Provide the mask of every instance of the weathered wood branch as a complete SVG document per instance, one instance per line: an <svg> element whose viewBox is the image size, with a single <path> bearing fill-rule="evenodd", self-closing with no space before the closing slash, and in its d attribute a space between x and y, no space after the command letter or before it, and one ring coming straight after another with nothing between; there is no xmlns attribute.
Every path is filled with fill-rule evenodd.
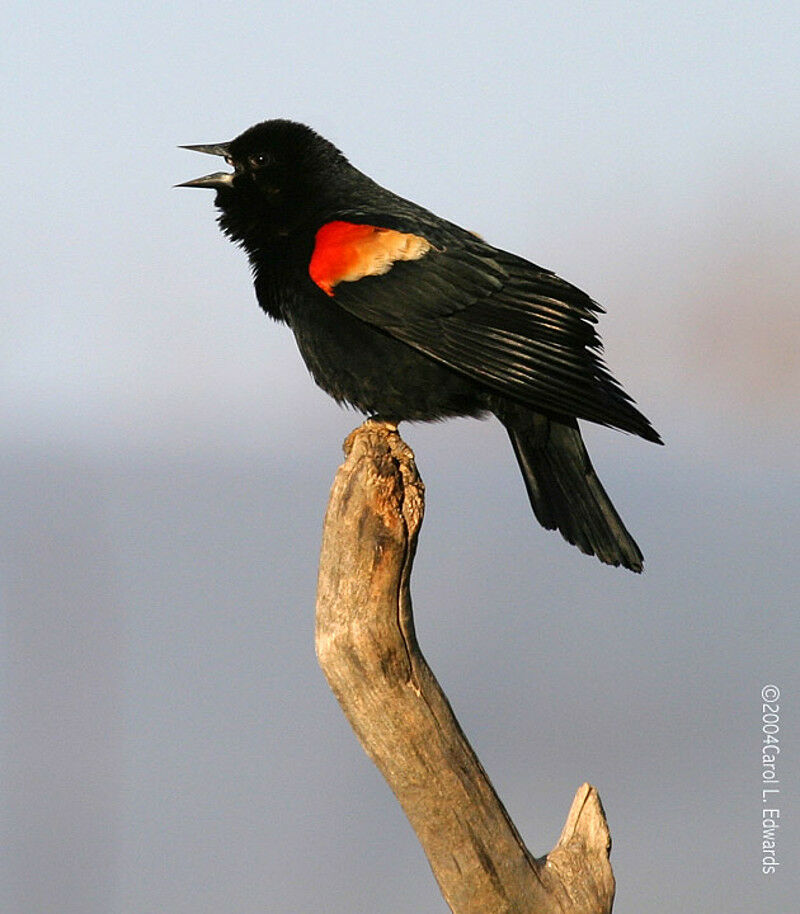
<svg viewBox="0 0 800 914"><path fill-rule="evenodd" d="M324 527L317 602L316 645L321 668L365 750L382 772L400 802L423 847L445 899L455 914L523 914L608 914L613 904L614 880L608 856L612 842L597 791L586 783L578 789L559 841L547 857L536 859L529 853L463 733L446 698L421 653L414 631L409 582L424 505L424 489L411 452L393 427L368 420L345 441L346 458L334 481Z"/></svg>

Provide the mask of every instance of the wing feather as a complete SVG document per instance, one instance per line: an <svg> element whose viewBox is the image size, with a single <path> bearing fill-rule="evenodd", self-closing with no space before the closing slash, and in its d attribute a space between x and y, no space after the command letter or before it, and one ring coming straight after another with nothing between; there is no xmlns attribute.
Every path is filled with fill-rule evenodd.
<svg viewBox="0 0 800 914"><path fill-rule="evenodd" d="M556 275L510 253L495 249L470 233L438 219L429 232L423 209L414 220L370 215L370 223L428 238L431 245L424 257L411 261L397 261L389 272L336 286L335 303L349 312L493 390L541 411L571 415L627 430L655 441L660 438L605 367L601 357L602 345L595 328L601 307L584 293Z"/></svg>

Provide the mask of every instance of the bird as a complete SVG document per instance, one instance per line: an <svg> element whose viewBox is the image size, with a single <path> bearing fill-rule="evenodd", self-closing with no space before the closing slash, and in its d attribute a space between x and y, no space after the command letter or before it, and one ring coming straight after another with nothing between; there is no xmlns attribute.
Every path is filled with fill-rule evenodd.
<svg viewBox="0 0 800 914"><path fill-rule="evenodd" d="M337 402L389 423L439 420L459 416L496 416L507 430L535 516L544 528L559 531L567 542L604 563L642 572L643 556L599 480L582 439L578 419L600 424L661 444L661 437L606 368L596 324L603 307L553 272L488 243L483 238L382 187L350 163L335 145L306 125L287 119L273 119L254 125L229 142L180 147L224 158L229 170L212 173L176 186L213 189L221 232L248 254L258 303L266 314L292 329L299 351L314 381Z"/></svg>

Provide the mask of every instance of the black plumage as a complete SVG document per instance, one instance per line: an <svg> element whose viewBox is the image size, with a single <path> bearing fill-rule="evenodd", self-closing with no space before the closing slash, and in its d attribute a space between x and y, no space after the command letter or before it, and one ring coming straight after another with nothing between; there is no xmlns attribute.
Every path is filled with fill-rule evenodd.
<svg viewBox="0 0 800 914"><path fill-rule="evenodd" d="M317 384L338 401L389 420L434 420L450 416L495 414L507 428L535 514L544 527L559 530L569 542L607 563L641 571L642 556L597 478L581 438L576 418L614 427L660 443L659 435L604 366L596 324L601 307L584 293L551 272L490 245L476 235L383 188L352 166L334 146L304 125L278 119L254 126L229 143L188 148L224 156L232 168L183 185L215 188L220 226L250 257L258 300L265 312L293 329L302 356Z"/></svg>

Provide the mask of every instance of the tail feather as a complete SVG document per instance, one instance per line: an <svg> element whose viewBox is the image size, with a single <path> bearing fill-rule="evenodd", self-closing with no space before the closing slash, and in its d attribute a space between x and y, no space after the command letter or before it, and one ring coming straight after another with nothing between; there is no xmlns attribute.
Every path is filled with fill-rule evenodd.
<svg viewBox="0 0 800 914"><path fill-rule="evenodd" d="M643 566L642 553L624 525L594 470L575 420L556 421L539 414L526 413L523 418L515 415L513 422L503 418L524 478L530 501L537 519L546 529L558 529L566 540L587 554L596 556L602 562L641 573Z"/></svg>

